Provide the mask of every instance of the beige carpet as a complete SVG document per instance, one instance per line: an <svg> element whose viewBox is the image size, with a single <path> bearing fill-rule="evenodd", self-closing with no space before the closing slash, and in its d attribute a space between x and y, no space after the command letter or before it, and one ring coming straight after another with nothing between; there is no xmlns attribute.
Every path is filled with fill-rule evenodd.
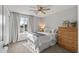
<svg viewBox="0 0 79 59"><path fill-rule="evenodd" d="M20 41L22 42L18 42L9 44L8 48L9 46L8 53L33 53L26 47L28 46L24 44L26 44L26 41ZM70 53L68 51L62 48L57 45L55 45L53 46L48 48L41 52L42 53Z"/></svg>
<svg viewBox="0 0 79 59"><path fill-rule="evenodd" d="M23 42L20 42L9 44L8 53L31 53L31 52L27 47L27 46L22 45L27 42L25 41L21 41Z"/></svg>

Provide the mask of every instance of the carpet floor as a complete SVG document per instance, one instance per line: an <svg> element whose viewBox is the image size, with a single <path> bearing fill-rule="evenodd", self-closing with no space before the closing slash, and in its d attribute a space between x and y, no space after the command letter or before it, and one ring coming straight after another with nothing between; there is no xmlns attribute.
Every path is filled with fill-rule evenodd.
<svg viewBox="0 0 79 59"><path fill-rule="evenodd" d="M8 45L8 53L33 53L26 47L28 46L23 45L27 42L26 41L22 41L20 42L12 43ZM50 47L41 52L42 53L69 53L69 51L65 50L66 49L59 47L56 43L56 45Z"/></svg>

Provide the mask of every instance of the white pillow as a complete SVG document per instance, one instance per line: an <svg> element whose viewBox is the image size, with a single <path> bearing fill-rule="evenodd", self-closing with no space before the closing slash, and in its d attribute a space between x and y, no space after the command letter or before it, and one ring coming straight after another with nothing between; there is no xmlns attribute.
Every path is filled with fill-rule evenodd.
<svg viewBox="0 0 79 59"><path fill-rule="evenodd" d="M56 33L58 31L56 29L52 29L52 33Z"/></svg>
<svg viewBox="0 0 79 59"><path fill-rule="evenodd" d="M50 30L53 32L51 33L55 33L55 29Z"/></svg>
<svg viewBox="0 0 79 59"><path fill-rule="evenodd" d="M49 33L51 32L51 30L47 28L46 28L44 32Z"/></svg>
<svg viewBox="0 0 79 59"><path fill-rule="evenodd" d="M46 32L36 32L39 33L47 35L49 34Z"/></svg>

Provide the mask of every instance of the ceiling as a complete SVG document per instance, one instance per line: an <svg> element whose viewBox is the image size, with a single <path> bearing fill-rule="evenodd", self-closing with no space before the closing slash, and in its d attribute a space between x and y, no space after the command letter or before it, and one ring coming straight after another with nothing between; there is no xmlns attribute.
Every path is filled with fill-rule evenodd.
<svg viewBox="0 0 79 59"><path fill-rule="evenodd" d="M38 15L37 15L32 11L29 10L32 9L36 9L37 6L35 5L6 5L6 7L10 10L8 11L15 12L16 12L28 15L33 15L39 17L43 17L47 16L51 14L55 14L54 13L62 11L67 9L76 7L76 5L42 5L40 6L46 7L52 9L46 12L48 13L44 14L41 14L41 13Z"/></svg>

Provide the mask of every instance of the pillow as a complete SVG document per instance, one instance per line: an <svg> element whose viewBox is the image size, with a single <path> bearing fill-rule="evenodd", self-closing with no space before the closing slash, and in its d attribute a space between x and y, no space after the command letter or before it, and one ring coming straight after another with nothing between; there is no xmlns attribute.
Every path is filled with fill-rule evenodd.
<svg viewBox="0 0 79 59"><path fill-rule="evenodd" d="M46 28L44 32L49 33L51 32L51 30L47 28Z"/></svg>
<svg viewBox="0 0 79 59"><path fill-rule="evenodd" d="M47 35L49 34L46 32L36 32L39 33Z"/></svg>
<svg viewBox="0 0 79 59"><path fill-rule="evenodd" d="M51 33L55 33L55 29L50 30L53 32Z"/></svg>
<svg viewBox="0 0 79 59"><path fill-rule="evenodd" d="M56 29L52 29L52 33L57 33L57 30Z"/></svg>

